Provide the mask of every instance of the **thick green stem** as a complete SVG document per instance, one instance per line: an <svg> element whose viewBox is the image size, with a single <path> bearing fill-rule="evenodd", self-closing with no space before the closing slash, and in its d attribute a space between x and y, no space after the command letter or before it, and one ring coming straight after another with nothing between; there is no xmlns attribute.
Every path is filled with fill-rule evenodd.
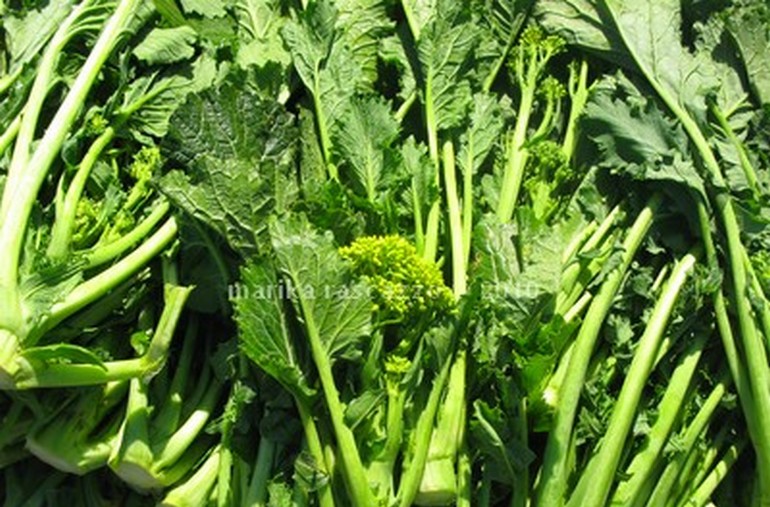
<svg viewBox="0 0 770 507"><path fill-rule="evenodd" d="M109 268L79 285L62 300L53 306L47 320L40 326L44 329L48 329L92 302L104 296L112 289L135 274L146 265L152 259L160 253L176 238L177 230L177 225L174 218L169 218L151 237L131 253Z"/></svg>
<svg viewBox="0 0 770 507"><path fill-rule="evenodd" d="M354 505L375 505L376 503L367 479L364 467L352 432L344 420L344 410L334 380L331 363L324 346L313 314L309 307L304 295L300 292L299 299L312 356L318 372L319 378L339 449L338 455L341 461L351 501Z"/></svg>
<svg viewBox="0 0 770 507"><path fill-rule="evenodd" d="M461 297L467 291L467 277L465 261L464 230L457 190L455 160L453 145L451 141L447 141L443 147L443 163L450 231L453 281L453 290L456 298Z"/></svg>
<svg viewBox="0 0 770 507"><path fill-rule="evenodd" d="M515 126L507 141L506 154L506 165L500 190L500 195L497 210L497 215L500 220L505 223L510 221L513 215L521 185L523 180L523 175L529 153L525 145L531 112L534 104L535 90L534 86L524 86Z"/></svg>
<svg viewBox="0 0 770 507"><path fill-rule="evenodd" d="M457 470L458 480L458 489L456 507L471 507L473 504L472 462L468 448L464 445L458 456Z"/></svg>
<svg viewBox="0 0 770 507"><path fill-rule="evenodd" d="M196 318L189 318L181 350L178 354L173 377L163 403L158 411L154 416L154 423L161 428L176 428L180 421L188 383L191 383L190 371L195 353L196 342L195 338L198 330L198 323Z"/></svg>
<svg viewBox="0 0 770 507"><path fill-rule="evenodd" d="M311 413L306 401L297 398L296 403L303 428L308 451L315 461L317 466L329 474L329 480L318 488L318 500L320 507L334 507L335 503L330 484L331 482L331 470L326 460L317 427Z"/></svg>
<svg viewBox="0 0 770 507"><path fill-rule="evenodd" d="M439 407L441 396L449 375L451 360L447 359L435 379L428 398L425 408L420 414L414 433L413 453L407 467L405 467L401 477L396 504L402 507L410 507L413 503L418 491L427 460L435 418Z"/></svg>
<svg viewBox="0 0 770 507"><path fill-rule="evenodd" d="M418 96L414 90L401 105L396 112L393 117L400 123L403 121L408 112L416 101Z"/></svg>
<svg viewBox="0 0 770 507"><path fill-rule="evenodd" d="M722 288L718 287L712 296L715 315L728 366L743 410L750 435L756 435L757 431L755 424L757 423L754 397L751 386L751 382L738 350L727 309L727 305ZM699 222L699 227L709 269L719 271L716 249L711 233L710 218L705 202L699 196L695 196Z"/></svg>
<svg viewBox="0 0 770 507"><path fill-rule="evenodd" d="M128 400L126 406L126 414L121 428L119 442L113 450L108 460L109 467L125 482L137 488L144 490L162 487L148 470L149 466L153 461L154 456L150 444L150 410L148 392L148 385L137 378L133 378L130 382Z"/></svg>
<svg viewBox="0 0 770 507"><path fill-rule="evenodd" d="M63 101L50 123L33 154L21 164L22 168L15 170L13 166L4 194L0 220L0 244L3 248L3 255L0 255L0 298L18 298L17 287L17 279L23 241L32 209L37 201L38 193L48 174L52 164L81 110L92 85L97 78L104 63L111 53L126 26L141 2L137 0L121 0L113 16L109 19ZM23 122L17 141L17 147L24 144L22 137L25 127Z"/></svg>
<svg viewBox="0 0 770 507"><path fill-rule="evenodd" d="M660 462L659 459L676 423L681 417L684 400L688 391L707 340L707 335L701 333L695 339L685 355L672 374L665 392L658 406L658 417L646 437L645 445L642 451L636 454L624 474L629 479L619 484L611 500L611 505L620 507L638 505L645 501L644 491Z"/></svg>
<svg viewBox="0 0 770 507"><path fill-rule="evenodd" d="M117 240L109 244L95 248L85 252L87 269L92 269L115 259L122 255L142 240L148 236L165 217L170 209L169 203L165 201L159 204L152 210L148 216L144 219L129 232Z"/></svg>
<svg viewBox="0 0 770 507"><path fill-rule="evenodd" d="M646 386L671 315L676 305L680 292L695 264L695 255L687 254L676 265L663 293L657 300L644 332L636 347L633 359L616 402L606 431L601 441L599 450L589 462L586 473L582 475L575 492L568 504L572 506L603 506L612 487L616 471L635 417L643 391Z"/></svg>
<svg viewBox="0 0 770 507"><path fill-rule="evenodd" d="M419 192L417 183L413 176L411 187L413 214L413 219L415 234L415 245L419 254L424 256L425 250L425 245L426 241L425 226L423 222L422 203L422 197Z"/></svg>
<svg viewBox="0 0 770 507"><path fill-rule="evenodd" d="M159 507L198 507L202 505L206 505L215 485L219 470L220 448L216 447L209 455L203 463L190 478L167 493L159 505Z"/></svg>
<svg viewBox="0 0 770 507"><path fill-rule="evenodd" d="M11 86L17 81L19 77L22 73L24 69L24 65L17 65L15 70L11 72L0 77L0 96L6 93ZM3 13L4 9L0 8L0 15L4 14Z"/></svg>
<svg viewBox="0 0 770 507"><path fill-rule="evenodd" d="M714 492L722 481L727 475L730 469L736 462L748 442L743 438L740 442L731 445L725 452L722 458L714 467L711 472L698 487L692 495L682 503L682 507L702 507L708 505Z"/></svg>
<svg viewBox="0 0 770 507"><path fill-rule="evenodd" d="M462 220L463 261L466 267L469 265L471 249L473 225L473 212L474 206L473 183L473 162L474 156L473 143L472 139L468 144L468 153L463 174Z"/></svg>
<svg viewBox="0 0 770 507"><path fill-rule="evenodd" d="M709 423L727 391L727 385L723 382L719 382L712 391L693 420L687 428L680 442L681 448L670 460L667 467L659 478L647 505L665 505L667 499L671 496L671 492L677 478L689 455L693 451L698 439Z"/></svg>
<svg viewBox="0 0 770 507"><path fill-rule="evenodd" d="M438 252L440 217L441 212L439 199L433 201L427 217L427 226L425 230L425 234L424 249L422 253L422 257L431 262L435 262L437 258Z"/></svg>
<svg viewBox="0 0 770 507"><path fill-rule="evenodd" d="M724 424L713 438L709 438L704 449L697 449L697 452L692 453L685 467L678 477L676 486L677 498L669 498L669 504L673 506L682 502L686 502L708 475L712 467L719 457L725 447L728 437L733 440L735 435L731 435L734 429L734 425ZM747 440L747 437L743 437L742 440Z"/></svg>
<svg viewBox="0 0 770 507"><path fill-rule="evenodd" d="M746 416L757 419L749 424L757 457L757 474L759 481L761 504L770 507L770 371L765 348L759 335L750 305L747 290L746 270L743 261L744 249L740 236L740 228L736 215L732 200L726 191L728 187L722 174L717 158L706 137L695 120L668 89L658 80L655 70L648 67L646 63L638 58L631 51L639 68L657 94L679 121L697 150L701 161L717 192L713 200L723 227L727 245L727 255L733 288L735 312L737 314L741 338L745 353L754 405L754 413Z"/></svg>
<svg viewBox="0 0 770 507"><path fill-rule="evenodd" d="M14 140L18 134L21 122L21 116L16 116L9 125L4 132L0 136L0 156L3 155L10 145Z"/></svg>
<svg viewBox="0 0 770 507"><path fill-rule="evenodd" d="M563 139L562 148L568 160L571 160L574 153L577 142L577 133L578 121L583 111L588 98L588 88L587 84L588 68L587 60L581 60L579 72L576 77L574 68L570 68L570 80L569 93L571 100L571 106L566 130Z"/></svg>
<svg viewBox="0 0 770 507"><path fill-rule="evenodd" d="M144 356L135 359L112 361L96 364L41 363L37 360L28 359L19 353L15 363L16 369L12 380L16 389L94 385L119 380L125 380L140 376L147 380L156 374L164 365L177 323L192 288L188 287L173 287L168 289L166 302L148 350Z"/></svg>
<svg viewBox="0 0 770 507"><path fill-rule="evenodd" d="M437 424L432 433L428 453L428 457L415 501L419 505L444 505L457 500L458 486L455 468L457 453L461 448L465 430L466 416L466 398L465 394L466 378L466 352L462 350L457 354L449 374L447 393L439 412Z"/></svg>
<svg viewBox="0 0 770 507"><path fill-rule="evenodd" d="M185 453L192 443L204 429L219 399L222 386L220 382L213 379L201 401L190 415L165 444L160 452L156 454L152 468L159 471L169 468Z"/></svg>
<svg viewBox="0 0 770 507"><path fill-rule="evenodd" d="M610 234L611 229L620 214L620 208L616 205L580 249L578 254L588 254L590 259L586 266L579 257L563 260L566 264L561 276L560 289L556 301L557 313L564 313L576 303L596 274L600 272L606 256L596 254L602 252L598 249L614 240L615 236Z"/></svg>
<svg viewBox="0 0 770 507"><path fill-rule="evenodd" d="M268 498L268 487L273 469L273 463L277 449L277 444L269 438L263 436L260 441L256 460L252 477L249 486L247 497L243 507L266 507Z"/></svg>
<svg viewBox="0 0 770 507"><path fill-rule="evenodd" d="M392 500L394 493L394 469L402 445L404 430L404 409L406 401L406 393L402 387L401 383L403 379L399 377L398 379L387 380L387 404L386 427L386 441L380 454L371 463L367 472L376 489L378 498L388 498Z"/></svg>
<svg viewBox="0 0 770 507"><path fill-rule="evenodd" d="M56 210L56 218L51 233L51 238L48 249L48 256L52 259L59 260L65 257L69 251L77 214L78 205L92 169L105 148L110 144L115 135L114 127L108 127L92 144L82 160L74 177L66 193L62 206Z"/></svg>
<svg viewBox="0 0 770 507"><path fill-rule="evenodd" d="M9 176L0 211L0 216L5 217L7 210L11 205L14 192L7 192L8 189L14 189L18 181L27 170L27 165L32 152L35 133L38 129L38 122L41 110L53 82L56 69L61 54L64 48L74 34L74 28L78 20L89 7L92 1L86 0L74 8L57 29L51 40L46 46L35 72L35 78L27 101L21 114L21 120L9 169Z"/></svg>
<svg viewBox="0 0 770 507"><path fill-rule="evenodd" d="M750 260L748 253L744 249L744 261L752 290L755 296L756 305L763 331L765 335L765 342L768 348L770 348L770 305L759 278Z"/></svg>
<svg viewBox="0 0 770 507"><path fill-rule="evenodd" d="M435 105L433 101L432 76L430 70L428 70L424 92L425 98L425 117L430 157L434 170L436 188L438 190L437 195L440 195L440 171L441 173L439 149L438 128L437 120L435 114ZM425 234L425 245L422 254L424 258L430 261L435 261L437 256L439 239L440 205L440 199L438 196L431 204L427 220L427 224Z"/></svg>
<svg viewBox="0 0 770 507"><path fill-rule="evenodd" d="M759 185L756 173L744 146L736 135L729 122L719 107L714 103L710 105L710 110L717 120L725 135L735 149L738 155L740 164L749 187L755 199L761 199L762 195Z"/></svg>
<svg viewBox="0 0 770 507"><path fill-rule="evenodd" d="M563 505L568 473L569 444L572 438L573 425L585 378L591 359L593 350L603 323L634 256L651 226L654 215L661 201L661 196L656 193L641 212L629 231L623 245L623 254L620 264L610 273L592 302L576 339L566 375L560 389L558 406L553 427L549 434L537 492L537 504L556 507Z"/></svg>

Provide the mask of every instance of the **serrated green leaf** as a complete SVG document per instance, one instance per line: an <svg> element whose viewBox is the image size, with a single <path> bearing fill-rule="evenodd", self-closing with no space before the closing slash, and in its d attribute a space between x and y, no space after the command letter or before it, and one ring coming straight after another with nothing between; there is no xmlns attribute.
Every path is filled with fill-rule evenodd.
<svg viewBox="0 0 770 507"><path fill-rule="evenodd" d="M462 172L469 171L476 173L484 162L498 141L505 124L504 108L511 107L506 101L498 101L495 97L485 94L478 94L473 98L474 108L470 115L470 125L461 138L461 147L457 159Z"/></svg>
<svg viewBox="0 0 770 507"><path fill-rule="evenodd" d="M503 66L513 45L529 15L534 0L488 0L481 2L474 2L475 14L478 18L481 31L481 38L477 50L477 72L484 83L484 90L489 90Z"/></svg>
<svg viewBox="0 0 770 507"><path fill-rule="evenodd" d="M602 164L616 173L624 174L638 180L678 182L706 197L704 183L691 159L686 156L689 151L687 136L682 129L668 119L654 102L645 97L629 80L620 77L606 79L595 85L593 94L586 106L583 127L587 135L595 141L604 157Z"/></svg>
<svg viewBox="0 0 770 507"><path fill-rule="evenodd" d="M232 8L238 21L239 43L236 56L236 62L243 67L255 65L262 67L273 61L285 68L291 64L291 56L283 44L280 33L287 19L280 14L280 3L273 0L239 0L234 2Z"/></svg>
<svg viewBox="0 0 770 507"><path fill-rule="evenodd" d="M22 18L9 13L3 14L2 25L3 29L6 33L5 37L12 63L16 65L24 65L40 54L43 48L60 24L72 10L73 2L69 0L49 2L38 10L34 9L27 11Z"/></svg>
<svg viewBox="0 0 770 507"><path fill-rule="evenodd" d="M362 71L367 87L371 87L377 79L378 73L377 69L379 49L381 42L392 30L394 23L389 19L387 11L388 2L381 0L338 0L335 4L338 10L337 25L337 30L341 32L340 40L349 50L357 65Z"/></svg>
<svg viewBox="0 0 770 507"><path fill-rule="evenodd" d="M402 4L412 31L415 38L419 38L423 29L434 14L438 0L402 0Z"/></svg>
<svg viewBox="0 0 770 507"><path fill-rule="evenodd" d="M417 43L421 72L421 78L426 108L432 109L435 116L436 127L440 130L456 127L463 123L472 102L471 84L468 80L474 47L477 41L478 29L470 20L469 12L464 4L443 0L439 0L429 22L422 31Z"/></svg>
<svg viewBox="0 0 770 507"><path fill-rule="evenodd" d="M371 315L373 307L367 286L361 282L353 282L347 266L339 254L330 235L323 235L314 230L304 217L289 216L281 220L273 219L270 225L270 233L279 271L285 276L290 287L290 296L300 319L306 324L312 320L329 358L353 358L360 355L359 347L362 340L370 335L372 330Z"/></svg>
<svg viewBox="0 0 770 507"><path fill-rule="evenodd" d="M294 66L302 81L308 89L314 90L316 72L325 65L335 36L334 27L336 16L336 11L328 1L320 2L311 2L298 20L292 20L283 27L281 34L292 56Z"/></svg>
<svg viewBox="0 0 770 507"><path fill-rule="evenodd" d="M398 124L391 114L390 108L386 102L375 98L368 99L353 99L343 115L335 131L334 142L335 147L352 170L355 182L370 202L374 202L380 189L386 162L386 153L398 134Z"/></svg>
<svg viewBox="0 0 770 507"><path fill-rule="evenodd" d="M154 142L151 138L159 139L166 135L170 118L175 111L185 100L188 94L200 91L211 86L216 78L216 62L210 57L203 56L180 67L173 67L173 71L140 76L126 87L121 105L117 112L117 116L128 116L128 125L132 127L131 134L141 142L148 144Z"/></svg>

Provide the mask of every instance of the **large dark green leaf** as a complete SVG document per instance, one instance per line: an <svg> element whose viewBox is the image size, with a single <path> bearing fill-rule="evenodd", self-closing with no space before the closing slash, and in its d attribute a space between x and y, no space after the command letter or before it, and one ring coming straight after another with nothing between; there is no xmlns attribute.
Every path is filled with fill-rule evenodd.
<svg viewBox="0 0 770 507"><path fill-rule="evenodd" d="M173 116L163 145L168 156L185 170L173 169L158 180L161 191L185 212L200 220L225 237L232 247L244 254L250 254L256 251L260 235L266 228L268 215L277 209L286 209L297 189L293 174L294 142L296 135L292 117L277 103L264 99L234 83L193 95Z"/></svg>
<svg viewBox="0 0 770 507"><path fill-rule="evenodd" d="M704 183L690 157L687 136L683 130L664 115L656 103L646 97L628 79L619 76L606 78L595 85L592 96L586 106L583 124L587 136L596 142L603 156L601 164L616 173L621 173L638 180L675 182L706 196Z"/></svg>

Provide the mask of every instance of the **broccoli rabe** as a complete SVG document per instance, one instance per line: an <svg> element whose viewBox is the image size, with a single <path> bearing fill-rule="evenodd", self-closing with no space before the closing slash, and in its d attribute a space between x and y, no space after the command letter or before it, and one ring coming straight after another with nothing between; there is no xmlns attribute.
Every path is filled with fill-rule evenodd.
<svg viewBox="0 0 770 507"><path fill-rule="evenodd" d="M506 142L506 165L503 175L500 198L497 208L497 215L503 221L509 221L513 215L529 156L528 139L544 137L553 129L553 117L559 117L560 102L565 93L564 87L555 79L549 76L544 77L547 65L550 59L564 50L565 42L561 37L544 34L539 27L532 25L522 32L519 43L513 50L513 57L510 65L511 79L519 87L519 100L516 123ZM530 132L530 123L533 116L539 109L541 121L533 137ZM542 95L543 104L538 104L539 95Z"/></svg>
<svg viewBox="0 0 770 507"><path fill-rule="evenodd" d="M451 311L454 305L454 298L452 292L444 283L442 275L436 264L421 257L414 246L402 237L395 235L388 236L371 236L359 238L350 245L340 249L340 254L352 264L353 272L357 275L365 278L372 288L373 296L378 311L383 315L385 320L401 322L420 316L442 314Z"/></svg>

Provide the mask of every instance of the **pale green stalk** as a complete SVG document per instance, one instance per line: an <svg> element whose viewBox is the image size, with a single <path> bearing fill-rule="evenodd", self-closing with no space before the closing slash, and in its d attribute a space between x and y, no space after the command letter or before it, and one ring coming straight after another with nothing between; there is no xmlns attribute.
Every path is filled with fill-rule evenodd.
<svg viewBox="0 0 770 507"><path fill-rule="evenodd" d="M707 340L707 335L698 335L683 358L674 370L671 376L663 396L658 405L658 416L646 437L644 446L642 451L636 454L626 469L624 475L629 479L620 482L611 499L610 505L619 507L624 506L639 505L646 499L645 490L650 484L656 470L661 464L660 457L676 423L681 417L683 404L691 383Z"/></svg>
<svg viewBox="0 0 770 507"><path fill-rule="evenodd" d="M712 391L698 412L696 416L686 429L681 441L681 449L670 460L667 466L658 480L647 505L664 505L671 494L677 478L689 455L693 451L697 440L704 432L727 391L725 382L720 382Z"/></svg>
<svg viewBox="0 0 770 507"><path fill-rule="evenodd" d="M639 341L619 395L614 406L607 429L601 441L599 449L590 461L576 488L575 494L571 497L568 506L595 506L600 507L604 505L615 478L615 471L618 466L644 390L651 372L667 326L682 288L695 265L696 260L694 254L686 254L676 265L663 293L657 300L644 332Z"/></svg>
<svg viewBox="0 0 770 507"><path fill-rule="evenodd" d="M690 498L680 504L681 507L703 507L710 503L711 496L729 472L731 468L736 462L747 443L746 439L741 439L741 441L730 446L725 452L722 458L714 467L711 472L697 488Z"/></svg>
<svg viewBox="0 0 770 507"><path fill-rule="evenodd" d="M570 359L570 364L560 388L558 404L553 427L549 435L536 494L537 505L563 506L569 472L567 465L574 421L585 378L599 333L632 260L649 230L655 213L662 199L660 195L655 194L638 216L628 233L624 242L622 259L620 263L607 277L592 302L576 339Z"/></svg>
<svg viewBox="0 0 770 507"><path fill-rule="evenodd" d="M452 269L453 276L452 281L453 290L456 298L461 297L467 291L467 277L465 261L465 250L463 221L457 191L455 161L453 145L451 141L446 141L443 147L443 163L450 231L451 243Z"/></svg>

